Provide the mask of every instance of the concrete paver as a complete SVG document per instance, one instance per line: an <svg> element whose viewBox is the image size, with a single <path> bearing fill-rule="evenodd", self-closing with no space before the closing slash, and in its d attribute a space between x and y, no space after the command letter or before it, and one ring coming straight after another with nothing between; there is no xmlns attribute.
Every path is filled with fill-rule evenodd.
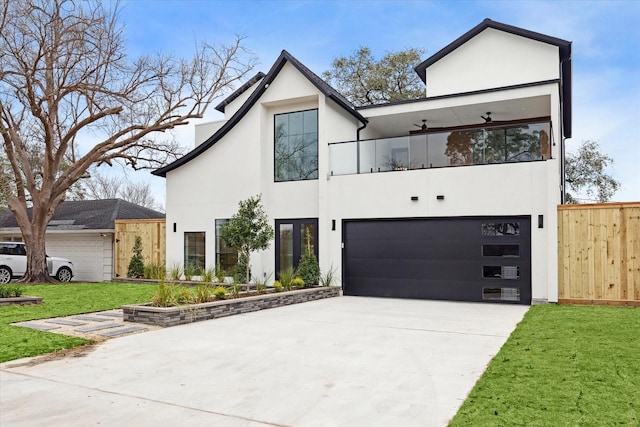
<svg viewBox="0 0 640 427"><path fill-rule="evenodd" d="M33 426L70 425L152 425L279 426L445 426L457 410L483 371L527 310L526 306L350 297L339 297L147 332L105 341L84 357L67 358L34 365L14 361L0 364L0 426L20 425L26 421Z"/></svg>
<svg viewBox="0 0 640 427"><path fill-rule="evenodd" d="M74 315L57 318L19 322L14 325L36 329L67 335L75 336L83 338L102 341L107 338L119 337L124 335L158 329L160 327L130 322L124 323L122 309L117 309L100 312L91 313L91 315ZM105 329L114 329L108 333L103 332Z"/></svg>

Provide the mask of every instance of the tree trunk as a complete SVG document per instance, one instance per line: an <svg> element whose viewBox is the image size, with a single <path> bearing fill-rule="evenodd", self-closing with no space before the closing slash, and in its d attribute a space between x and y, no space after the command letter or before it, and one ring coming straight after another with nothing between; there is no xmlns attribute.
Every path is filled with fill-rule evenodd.
<svg viewBox="0 0 640 427"><path fill-rule="evenodd" d="M246 283L246 290L249 291L250 273L250 251L246 251L245 253L246 269L245 279Z"/></svg>
<svg viewBox="0 0 640 427"><path fill-rule="evenodd" d="M32 209L32 215L29 219L26 203L14 197L8 204L15 217L21 230L23 239L26 247L27 259L27 268L24 276L18 280L18 282L27 283L49 283L54 282L54 278L49 275L46 259L45 234L47 225L60 202L57 200L50 202L34 202Z"/></svg>

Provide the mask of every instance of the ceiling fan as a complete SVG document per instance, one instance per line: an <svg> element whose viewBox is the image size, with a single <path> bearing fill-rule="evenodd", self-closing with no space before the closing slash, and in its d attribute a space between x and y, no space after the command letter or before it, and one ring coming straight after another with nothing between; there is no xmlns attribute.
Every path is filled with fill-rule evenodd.
<svg viewBox="0 0 640 427"><path fill-rule="evenodd" d="M413 125L419 128L424 131L425 130L429 129L428 128L426 123L427 121L426 119L422 119L422 125L415 124Z"/></svg>

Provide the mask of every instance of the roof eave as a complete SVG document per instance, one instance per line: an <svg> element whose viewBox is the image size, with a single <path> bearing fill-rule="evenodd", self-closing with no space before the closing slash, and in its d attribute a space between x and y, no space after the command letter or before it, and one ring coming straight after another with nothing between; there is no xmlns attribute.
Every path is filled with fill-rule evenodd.
<svg viewBox="0 0 640 427"><path fill-rule="evenodd" d="M260 80L259 85L240 108L221 128L205 141L190 152L170 164L150 172L154 175L166 178L167 173L187 163L201 154L212 146L230 131L247 113L264 93L269 85L273 82L286 62L290 63L310 81L323 94L331 99L357 119L364 124L368 123L367 119L359 113L346 101L340 98L334 90L328 90L316 80L320 78L314 74L284 49L274 64L265 77Z"/></svg>

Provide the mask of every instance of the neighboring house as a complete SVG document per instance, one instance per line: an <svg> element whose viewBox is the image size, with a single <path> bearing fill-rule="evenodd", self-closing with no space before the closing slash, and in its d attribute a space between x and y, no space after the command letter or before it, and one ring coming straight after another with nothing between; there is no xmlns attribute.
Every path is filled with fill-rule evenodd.
<svg viewBox="0 0 640 427"><path fill-rule="evenodd" d="M487 19L416 67L417 72L426 85L426 98L357 108L285 50L266 75L258 75L216 107L225 114L225 120L196 127L196 148L182 158L152 173L166 178L167 208L167 263L233 266L237 258L219 239L219 225L236 213L238 201L259 194L277 232L272 247L252 257L253 276L268 274L296 264L305 247L312 246L324 271L335 268L346 295L356 295L521 303L557 300L557 206L563 199L562 162L565 138L571 137L571 42L492 21Z"/></svg>
<svg viewBox="0 0 640 427"><path fill-rule="evenodd" d="M91 282L110 281L114 275L114 238L115 228L114 221L118 219L135 219L164 218L164 214L120 199L67 201L60 204L48 226L45 234L47 255L63 257L72 260L74 267L74 281L87 281ZM0 241L12 240L21 241L21 233L15 218L11 212L7 211L0 218Z"/></svg>

